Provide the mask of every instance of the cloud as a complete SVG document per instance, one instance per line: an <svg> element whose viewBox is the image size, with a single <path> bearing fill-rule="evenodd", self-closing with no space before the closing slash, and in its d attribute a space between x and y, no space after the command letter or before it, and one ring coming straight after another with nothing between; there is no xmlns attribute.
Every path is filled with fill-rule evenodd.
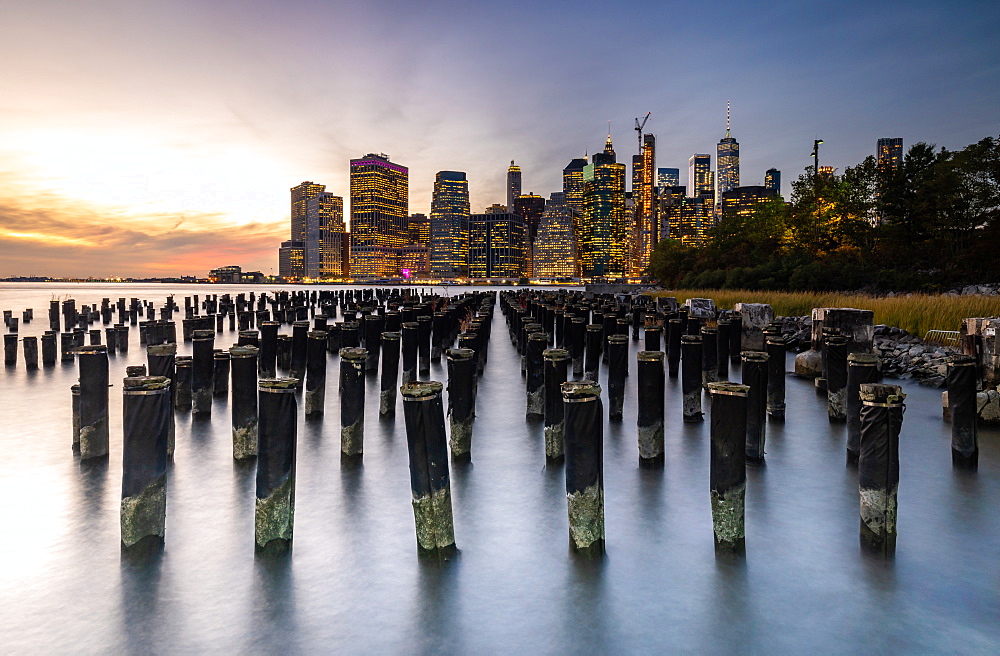
<svg viewBox="0 0 1000 656"><path fill-rule="evenodd" d="M286 221L237 224L220 213L144 214L119 208L95 208L48 193L42 198L0 198L0 276L45 275L61 277L112 276L156 276L203 275L213 267L231 264L269 272L275 266L277 246L287 231Z"/></svg>

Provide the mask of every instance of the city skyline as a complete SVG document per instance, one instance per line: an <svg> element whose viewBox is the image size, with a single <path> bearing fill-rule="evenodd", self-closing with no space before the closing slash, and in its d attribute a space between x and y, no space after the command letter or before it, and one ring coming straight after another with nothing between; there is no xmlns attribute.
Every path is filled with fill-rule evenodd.
<svg viewBox="0 0 1000 656"><path fill-rule="evenodd" d="M608 118L621 162L637 154L633 119L652 113L645 131L657 137L657 167L682 168L692 153L715 153L727 100L733 101L732 135L740 142L740 183L760 186L769 167L782 171L782 193L810 162L810 143L822 137L821 163L841 170L875 153L876 139L889 137L958 149L999 131L994 109L1000 100L1000 71L993 31L999 11L993 3L811 6L781 2L762 10L728 2L703 8L694 17L683 3L623 3L612 12L586 7L511 5L451 11L448 2L431 6L380 2L359 5L249 2L232 12L223 4L135 2L126 13L108 1L86 5L56 1L8 8L0 64L5 94L0 109L0 275L199 275L223 263L276 273L275 244L288 238L288 187L314 179L348 204L349 160L370 152L386 152L411 170L409 213L429 213L434 174L442 170L466 171L473 211L505 200L506 165L513 159L523 171L522 189L545 197L561 188L561 169L604 138ZM481 48L477 33L510 30L524 37L522 47L500 58ZM610 34L629 41L629 48L609 48L601 59L565 57L582 41ZM673 78L653 85L635 59L676 62ZM700 47L724 21L741 27L708 52ZM323 25L348 26L333 39ZM518 79L517 93L497 94ZM376 48L385 56L365 57Z"/></svg>

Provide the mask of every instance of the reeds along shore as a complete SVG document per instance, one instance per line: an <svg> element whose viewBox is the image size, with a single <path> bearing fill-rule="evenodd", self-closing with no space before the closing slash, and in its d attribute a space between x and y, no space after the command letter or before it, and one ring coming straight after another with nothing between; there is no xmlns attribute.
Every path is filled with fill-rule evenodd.
<svg viewBox="0 0 1000 656"><path fill-rule="evenodd" d="M809 316L814 307L849 307L873 310L875 323L901 328L922 337L928 330L958 331L965 317L987 317L1000 316L1000 296L924 294L910 294L895 296L872 296L861 294L826 292L780 292L770 291L686 289L656 291L653 296L674 296L680 304L687 298L712 298L720 309L729 309L737 302L770 303L776 316Z"/></svg>

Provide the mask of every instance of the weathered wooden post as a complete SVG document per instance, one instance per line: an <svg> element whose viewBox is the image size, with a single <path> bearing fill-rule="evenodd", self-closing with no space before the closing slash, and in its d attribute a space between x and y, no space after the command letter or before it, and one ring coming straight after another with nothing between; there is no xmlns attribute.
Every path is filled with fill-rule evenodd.
<svg viewBox="0 0 1000 656"><path fill-rule="evenodd" d="M951 418L952 440L952 461L954 466L972 469L978 468L977 398L976 387L978 377L975 357L966 355L954 355L947 364L947 383L948 401Z"/></svg>
<svg viewBox="0 0 1000 656"><path fill-rule="evenodd" d="M175 409L182 410L190 410L192 406L192 394L193 358L190 356L176 356L175 361Z"/></svg>
<svg viewBox="0 0 1000 656"><path fill-rule="evenodd" d="M742 355L742 381L746 391L746 408L745 439L746 459L755 463L763 462L765 454L767 393L768 389L768 361L769 357L766 353L757 351L744 351Z"/></svg>
<svg viewBox="0 0 1000 656"><path fill-rule="evenodd" d="M170 389L171 380L162 376L125 377L123 387L123 471L120 513L121 540L123 548L128 549L143 545L158 546L163 544L166 509L166 490L167 438L172 420Z"/></svg>
<svg viewBox="0 0 1000 656"><path fill-rule="evenodd" d="M364 325L365 331L365 347L368 351L368 358L366 366L368 372L377 372L379 368L381 344L381 338L382 334L385 330L384 326L385 322L384 317L376 314L372 314L365 317Z"/></svg>
<svg viewBox="0 0 1000 656"><path fill-rule="evenodd" d="M416 322L403 322L401 339L402 349L402 383L404 384L417 379L417 362L418 358L419 326Z"/></svg>
<svg viewBox="0 0 1000 656"><path fill-rule="evenodd" d="M24 356L25 365L27 370L34 370L38 369L38 344L37 337L32 336L23 338Z"/></svg>
<svg viewBox="0 0 1000 656"><path fill-rule="evenodd" d="M305 417L318 417L324 414L327 370L327 360L326 347L327 335L325 331L308 331L307 336L307 351L305 393Z"/></svg>
<svg viewBox="0 0 1000 656"><path fill-rule="evenodd" d="M684 334L684 322L680 319L670 319L667 323L667 351L668 373L670 377L677 378L680 367L682 346L682 338Z"/></svg>
<svg viewBox="0 0 1000 656"><path fill-rule="evenodd" d="M662 466L664 462L664 398L665 386L664 353L660 351L640 351L637 355L638 383L638 416L637 420L639 460L641 466Z"/></svg>
<svg viewBox="0 0 1000 656"><path fill-rule="evenodd" d="M544 358L543 354L547 346L548 338L544 331L528 334L527 351L526 414L527 419L544 419Z"/></svg>
<svg viewBox="0 0 1000 656"><path fill-rule="evenodd" d="M430 316L422 315L417 316L418 332L418 370L420 375L426 375L430 373L430 346L432 327L432 320Z"/></svg>
<svg viewBox="0 0 1000 656"><path fill-rule="evenodd" d="M164 377L171 381L170 390L170 400L171 408L177 407L177 397L179 385L177 381L176 364L176 351L177 347L175 343L151 345L146 346L149 375ZM168 428L167 447L167 458L172 458L175 446L175 422L173 412L171 412ZM190 406L190 380L188 380L187 388L188 392L188 406ZM190 367L187 374L190 375Z"/></svg>
<svg viewBox="0 0 1000 656"><path fill-rule="evenodd" d="M905 395L899 386L880 384L862 384L860 390L862 404L861 415L861 447L858 465L858 473L860 493L860 538L862 544L887 555L894 553L897 531L897 496L899 477L899 435L903 419Z"/></svg>
<svg viewBox="0 0 1000 656"><path fill-rule="evenodd" d="M878 383L880 377L878 356L866 353L853 353L848 356L848 368L846 394L847 432L847 464L857 465L861 446L861 414L862 404L860 394L860 388L862 384Z"/></svg>
<svg viewBox="0 0 1000 656"><path fill-rule="evenodd" d="M456 552L448 462L448 447L446 441L443 406L441 397L442 383L435 381L411 381L401 386L408 450L412 500L418 549L419 554L448 558Z"/></svg>
<svg viewBox="0 0 1000 656"><path fill-rule="evenodd" d="M397 382L399 377L400 344L401 336L399 331L387 331L382 333L381 338L382 361L380 381L380 404L379 408L380 416L391 416L395 414Z"/></svg>
<svg viewBox="0 0 1000 656"><path fill-rule="evenodd" d="M658 326L646 326L644 330L645 343L644 343L646 351L660 351L660 346L661 328Z"/></svg>
<svg viewBox="0 0 1000 656"><path fill-rule="evenodd" d="M107 457L109 450L109 421L108 414L109 392L109 365L106 345L80 347L77 351L79 355L80 405L80 452L81 460L87 460Z"/></svg>
<svg viewBox="0 0 1000 656"><path fill-rule="evenodd" d="M779 336L768 336L765 341L765 351L768 357L767 391L766 412L767 416L774 420L783 420L785 415L785 369L786 343L784 338Z"/></svg>
<svg viewBox="0 0 1000 656"><path fill-rule="evenodd" d="M258 452L256 484L255 521L255 550L260 551L284 551L291 547L293 534L295 473L297 430L297 406L295 396L298 381L286 378L271 378L259 380L258 415Z"/></svg>
<svg viewBox="0 0 1000 656"><path fill-rule="evenodd" d="M214 372L213 379L213 390L214 396L227 396L229 392L230 362L230 356L228 351L218 350L214 350L213 357Z"/></svg>
<svg viewBox="0 0 1000 656"><path fill-rule="evenodd" d="M214 384L214 330L196 330L192 332L193 350L193 357L191 391L192 414L196 416L200 415L207 417L211 415Z"/></svg>
<svg viewBox="0 0 1000 656"><path fill-rule="evenodd" d="M584 319L580 317L572 317L570 323L569 344L572 356L572 372L574 376L583 376L583 365L586 346L586 323Z"/></svg>
<svg viewBox="0 0 1000 656"><path fill-rule="evenodd" d="M584 374L588 380L596 380L598 376L598 372L603 342L603 327L599 324L591 324L586 326L586 348Z"/></svg>
<svg viewBox="0 0 1000 656"><path fill-rule="evenodd" d="M4 365L10 367L16 366L18 345L18 334L14 333L9 333L3 335L4 341Z"/></svg>
<svg viewBox="0 0 1000 656"><path fill-rule="evenodd" d="M711 454L710 477L712 513L715 544L717 549L741 551L745 548L745 496L746 486L745 443L748 387L728 382L711 383L708 388L711 399Z"/></svg>
<svg viewBox="0 0 1000 656"><path fill-rule="evenodd" d="M231 359L232 389L231 413L232 423L233 457L237 460L242 460L256 456L258 451L258 416L257 399L258 349L250 345L237 345L229 349Z"/></svg>
<svg viewBox="0 0 1000 656"><path fill-rule="evenodd" d="M696 422L704 420L701 404L702 396L702 340L700 336L694 335L682 335L681 339L682 361L682 376L681 374L683 420L687 422Z"/></svg>
<svg viewBox="0 0 1000 656"><path fill-rule="evenodd" d="M67 331L60 334L60 340L61 362L72 362L75 357L77 347L75 333Z"/></svg>
<svg viewBox="0 0 1000 656"><path fill-rule="evenodd" d="M274 378L277 372L276 363L278 344L278 331L281 323L273 321L266 321L260 324L260 348L258 366L259 369L258 374L260 378Z"/></svg>
<svg viewBox="0 0 1000 656"><path fill-rule="evenodd" d="M57 337L55 333L47 332L41 336L41 342L42 362L43 366L50 366L54 365L57 359Z"/></svg>
<svg viewBox="0 0 1000 656"><path fill-rule="evenodd" d="M717 322L717 376L716 380L721 381L726 381L729 377L729 371L730 349L732 324L728 319L720 318Z"/></svg>
<svg viewBox="0 0 1000 656"><path fill-rule="evenodd" d="M608 337L608 384L609 418L621 420L623 413L625 385L625 381L628 373L628 335L617 334Z"/></svg>
<svg viewBox="0 0 1000 656"><path fill-rule="evenodd" d="M567 381L570 358L569 350L562 349L548 349L543 352L544 364L544 432L546 459L555 462L563 460L564 456L564 411L560 385Z"/></svg>
<svg viewBox="0 0 1000 656"><path fill-rule="evenodd" d="M72 426L72 451L77 454L80 450L80 384L72 384L71 390Z"/></svg>
<svg viewBox="0 0 1000 656"><path fill-rule="evenodd" d="M471 459L471 446L475 408L476 352L470 349L459 348L445 350L448 373L448 413L450 424L450 445L452 457L456 459Z"/></svg>
<svg viewBox="0 0 1000 656"><path fill-rule="evenodd" d="M561 388L564 405L564 441L566 464L566 487L568 508L570 543L574 551L596 555L604 552L605 535L603 475L603 410L600 385L591 380L564 382Z"/></svg>
<svg viewBox="0 0 1000 656"><path fill-rule="evenodd" d="M342 457L361 457L363 453L366 360L368 356L366 348L346 347L340 350L341 447Z"/></svg>
<svg viewBox="0 0 1000 656"><path fill-rule="evenodd" d="M846 398L847 376L848 338L843 336L835 335L829 337L826 341L827 378L828 414L829 420L833 422L843 422L846 418Z"/></svg>
<svg viewBox="0 0 1000 656"><path fill-rule="evenodd" d="M293 339L291 335L281 334L277 336L276 349L276 367L279 372L288 372L291 368L291 363L292 343Z"/></svg>
<svg viewBox="0 0 1000 656"><path fill-rule="evenodd" d="M700 332L702 339L702 385L706 387L709 382L718 382L718 329L705 326L701 328Z"/></svg>
<svg viewBox="0 0 1000 656"><path fill-rule="evenodd" d="M310 324L308 320L300 321L293 321L291 352L290 377L299 381L300 385L305 378L305 371L307 356L307 351L308 333L310 328Z"/></svg>

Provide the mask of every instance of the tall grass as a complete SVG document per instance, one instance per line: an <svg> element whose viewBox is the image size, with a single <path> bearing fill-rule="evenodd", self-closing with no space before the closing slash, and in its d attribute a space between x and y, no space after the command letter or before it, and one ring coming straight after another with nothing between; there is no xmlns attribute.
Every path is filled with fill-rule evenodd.
<svg viewBox="0 0 1000 656"><path fill-rule="evenodd" d="M950 296L931 294L913 294L888 297L877 297L858 294L811 292L775 292L767 291L694 289L696 290L666 290L654 293L653 296L675 296L680 304L688 298L713 298L718 308L730 309L738 302L769 303L777 316L795 316L810 315L813 307L846 307L873 310L875 323L902 328L921 337L929 330L959 330L963 317L1000 317L1000 296Z"/></svg>

